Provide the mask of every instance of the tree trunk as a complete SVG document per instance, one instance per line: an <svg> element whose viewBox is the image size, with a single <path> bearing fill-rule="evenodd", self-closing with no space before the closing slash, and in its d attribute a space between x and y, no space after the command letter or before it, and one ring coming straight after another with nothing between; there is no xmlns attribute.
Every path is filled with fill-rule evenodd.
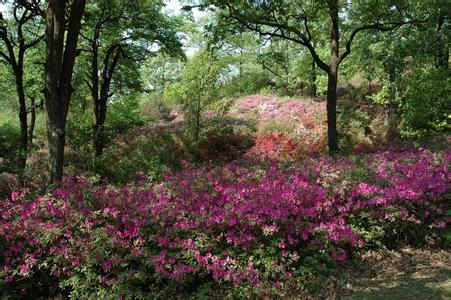
<svg viewBox="0 0 451 300"><path fill-rule="evenodd" d="M449 65L449 52L448 33L446 24L447 12L446 8L439 8L439 14L437 24L437 32L439 36L439 44L437 49L436 62L436 68L448 69Z"/></svg>
<svg viewBox="0 0 451 300"><path fill-rule="evenodd" d="M65 146L65 125L61 120L56 122L57 116L49 117L47 124L48 149L49 153L48 157L48 161L49 183L55 183L61 181L63 173L64 150Z"/></svg>
<svg viewBox="0 0 451 300"><path fill-rule="evenodd" d="M397 132L397 128L399 124L400 120L399 111L397 104L393 102L395 102L397 92L395 83L396 77L396 71L394 68L390 68L389 73L390 90L389 93L389 101L387 110L387 114L386 127L387 125L386 140L390 141L397 137L398 133Z"/></svg>
<svg viewBox="0 0 451 300"><path fill-rule="evenodd" d="M105 123L107 107L107 103L108 99L103 97L99 100L97 114L95 118L93 127L94 129L94 136L95 156L97 157L101 156L103 153L104 146L105 140Z"/></svg>
<svg viewBox="0 0 451 300"><path fill-rule="evenodd" d="M328 136L328 143L329 153L332 155L338 151L338 140L336 108L337 104L337 85L338 77L339 55L339 39L338 16L338 5L337 0L329 0L329 11L331 24L330 33L331 50L330 57L330 64L328 74L327 101L327 114Z"/></svg>
<svg viewBox="0 0 451 300"><path fill-rule="evenodd" d="M310 95L314 97L318 96L317 95L317 90L316 81L317 77L316 72L316 64L314 60L312 59L311 67L310 80Z"/></svg>
<svg viewBox="0 0 451 300"><path fill-rule="evenodd" d="M112 77L122 54L122 46L118 44L111 45L106 52L104 60L100 90L100 97L99 94L99 87L100 81L98 77L98 46L93 44L92 53L92 74L91 91L93 96L94 112L94 123L93 121L95 157L102 156L105 145L105 139L106 135L105 128L105 124L108 100L112 95L110 92Z"/></svg>
<svg viewBox="0 0 451 300"><path fill-rule="evenodd" d="M16 81L16 88L18 96L19 104L19 116L21 132L20 145L21 143L20 160L20 168L22 173L26 166L26 162L28 151L28 134L27 113L27 109L25 96L23 82L23 70L20 66L14 70ZM23 183L22 179L22 174L20 174L21 182Z"/></svg>
<svg viewBox="0 0 451 300"><path fill-rule="evenodd" d="M197 146L199 142L200 130L200 117L201 111L200 113L200 108L199 108L196 114L195 132L195 136L196 146Z"/></svg>
<svg viewBox="0 0 451 300"><path fill-rule="evenodd" d="M65 138L65 126L70 102L70 98L73 91L71 84L75 59L77 55L77 45L81 22L85 7L85 0L73 0L67 23L65 17L67 0L50 0L45 14L46 26L45 38L46 44L45 83L45 104L47 115L47 132L49 153L48 160L49 183L57 183L61 181L63 173Z"/></svg>
<svg viewBox="0 0 451 300"><path fill-rule="evenodd" d="M33 142L34 131L36 119L36 108L37 110L36 102L34 97L31 97L31 115L30 122L28 130L28 142L29 146L32 146Z"/></svg>

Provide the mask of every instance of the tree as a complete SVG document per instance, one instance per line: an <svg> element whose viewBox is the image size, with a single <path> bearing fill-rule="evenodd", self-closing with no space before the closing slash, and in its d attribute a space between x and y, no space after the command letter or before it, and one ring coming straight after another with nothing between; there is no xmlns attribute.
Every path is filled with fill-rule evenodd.
<svg viewBox="0 0 451 300"><path fill-rule="evenodd" d="M78 54L77 46L79 33L81 26L81 20L85 10L86 0L49 0L48 6L45 11L40 12L45 16L46 26L45 35L46 49L45 72L45 105L47 116L47 133L49 153L48 160L49 183L57 183L62 179L64 158L65 140L65 128L70 102L72 92L73 94L72 81L73 71L76 58Z"/></svg>
<svg viewBox="0 0 451 300"><path fill-rule="evenodd" d="M422 134L431 130L439 131L446 127L447 120L446 97L442 96L447 93L447 63L449 59L449 54L446 46L449 33L445 33L445 28L449 27L443 2L439 1L435 3L419 3L411 7L412 12L426 22L422 22L416 26L407 26L395 31L364 35L356 41L355 50L352 54L352 63L346 64L345 68L364 74L370 81L374 79L384 87L371 97L375 103L386 107L386 123L387 129L386 136L389 140L398 135L398 127L402 123L401 134L406 135Z"/></svg>
<svg viewBox="0 0 451 300"><path fill-rule="evenodd" d="M34 125L34 120L32 117L30 129L28 126L28 122L27 118L28 112L24 82L24 69L25 55L28 50L36 46L43 38L43 36L40 31L39 24L38 15L36 11L21 6L16 2L12 2L11 7L12 19L5 19L0 11L0 41L3 47L0 47L0 59L3 59L10 67L15 79L15 84L17 96L19 104L19 118L21 131L20 146L21 144L20 159L20 169L25 169L27 156L29 145L29 129L32 137ZM30 111L34 114L35 106L32 100Z"/></svg>
<svg viewBox="0 0 451 300"><path fill-rule="evenodd" d="M146 92L153 93L162 94L166 85L171 84L175 82L180 79L183 68L183 60L178 57L171 56L167 54L163 53L159 53L155 56L149 57L144 64L141 69L141 76L144 84L144 88Z"/></svg>
<svg viewBox="0 0 451 300"><path fill-rule="evenodd" d="M135 73L137 73L135 61L144 61L146 54L152 52L151 46L172 54L181 55L181 45L176 35L175 27L176 21L164 15L161 11L164 4L159 0L142 0L138 1L130 0L102 0L88 4L85 20L86 25L81 35L87 44L85 50L88 54L90 69L85 77L85 81L91 93L94 114L93 123L95 155L100 156L103 152L105 137L105 124L108 102L113 95L112 86L115 82L116 72L121 71L120 66L134 68Z"/></svg>
<svg viewBox="0 0 451 300"><path fill-rule="evenodd" d="M186 123L191 134L192 139L197 143L199 140L201 125L201 115L208 106L219 99L219 77L221 69L219 65L215 61L211 53L202 48L194 57L189 60L184 69L181 81L171 85L165 89L165 98L179 102L182 106Z"/></svg>
<svg viewBox="0 0 451 300"><path fill-rule="evenodd" d="M370 30L389 31L409 23L416 22L409 13L405 12L403 6L392 1L373 1L365 3L344 2L336 0L310 1L286 0L266 1L255 1L235 0L231 1L219 0L205 0L196 5L202 8L211 7L220 9L223 17L230 19L247 29L256 32L262 36L289 40L305 47L310 53L317 67L323 70L328 75L327 99L328 147L331 154L338 150L338 137L336 117L337 113L337 87L339 66L351 52L351 47L356 36L361 32ZM323 40L322 36L318 34L321 30L312 31L312 27L321 28L328 31L328 36L330 53L327 58L322 58L316 47L318 41ZM343 48L341 41L344 37L346 41Z"/></svg>

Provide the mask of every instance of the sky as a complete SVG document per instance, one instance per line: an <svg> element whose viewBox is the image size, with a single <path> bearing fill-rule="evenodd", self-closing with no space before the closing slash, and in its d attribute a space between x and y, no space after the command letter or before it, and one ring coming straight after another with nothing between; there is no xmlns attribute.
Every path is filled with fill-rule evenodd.
<svg viewBox="0 0 451 300"><path fill-rule="evenodd" d="M180 1L176 0L171 0L167 1L167 6L166 4L167 9L176 12L174 13L178 13L180 11L181 7Z"/></svg>
<svg viewBox="0 0 451 300"><path fill-rule="evenodd" d="M182 6L179 0L166 0L167 6L166 4L166 9L169 11L174 13L175 14L179 14ZM203 15L205 13L198 11L200 10L195 9L193 12L195 18L197 18ZM6 8L5 4L1 4L0 2L0 12L4 12L6 9Z"/></svg>
<svg viewBox="0 0 451 300"><path fill-rule="evenodd" d="M179 14L182 7L182 6L179 0L167 0L164 2L168 3L166 5L166 9L169 11L173 12L175 14ZM197 18L201 17L207 13L203 12L202 12L197 9L193 9L193 15L196 19Z"/></svg>
<svg viewBox="0 0 451 300"><path fill-rule="evenodd" d="M176 15L180 14L182 6L179 0L166 0L166 8L165 8L168 12L168 13ZM198 9L194 9L193 11L193 15L195 19L197 19L205 15L207 13L199 11ZM0 12L2 12L6 11L6 7L5 4L0 4ZM192 54L193 50L195 49L185 49L188 55Z"/></svg>

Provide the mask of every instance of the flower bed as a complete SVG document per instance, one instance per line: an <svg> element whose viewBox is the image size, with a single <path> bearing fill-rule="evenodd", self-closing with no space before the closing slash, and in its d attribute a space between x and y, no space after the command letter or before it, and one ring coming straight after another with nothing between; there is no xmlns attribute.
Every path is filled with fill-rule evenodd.
<svg viewBox="0 0 451 300"><path fill-rule="evenodd" d="M167 175L162 183L146 183L145 174L137 174L136 182L121 188L105 185L98 186L86 178L66 179L63 186L44 196L34 199L25 191L13 193L11 197L0 202L0 245L2 253L0 274L3 281L0 288L4 293L29 294L45 285L48 291L57 290L56 286L75 297L142 296L178 282L178 287L199 285L213 281L236 286L252 293L279 287L290 278L303 276L313 270L306 269L314 258L318 263L345 260L357 247L384 245L401 238L418 241L428 233L445 227L451 221L446 215L450 189L449 153L435 154L423 149L383 149L373 154L338 158L307 159L297 164L287 165L273 161L260 162L250 161L233 162L222 166L186 167L184 171Z"/></svg>

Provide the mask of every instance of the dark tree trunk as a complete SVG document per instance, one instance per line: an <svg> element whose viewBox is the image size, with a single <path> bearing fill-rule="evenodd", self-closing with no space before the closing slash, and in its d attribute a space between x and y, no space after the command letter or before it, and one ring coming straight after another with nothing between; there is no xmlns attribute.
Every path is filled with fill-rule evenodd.
<svg viewBox="0 0 451 300"><path fill-rule="evenodd" d="M104 58L102 74L101 80L99 80L98 55L98 37L97 33L94 37L91 52L91 81L89 85L92 94L94 111L93 126L94 136L93 140L94 144L95 156L98 157L102 155L105 144L106 133L105 130L105 124L108 100L112 95L110 92L111 83L113 74L120 59L123 54L122 46L118 44L111 45L107 50Z"/></svg>
<svg viewBox="0 0 451 300"><path fill-rule="evenodd" d="M16 22L16 31L15 35L9 34L7 27L3 25L4 18L0 12L0 40L5 46L6 52L3 52L0 48L0 57L4 59L10 66L14 75L17 95L19 104L19 120L21 133L20 138L19 168L20 170L18 175L22 184L24 183L23 172L26 166L26 162L28 153L28 133L27 112L27 108L23 77L24 73L24 58L26 50L39 42L41 38L39 37L27 44L23 34L23 26L37 15L27 10L19 14L17 4L14 4L13 9L13 15Z"/></svg>
<svg viewBox="0 0 451 300"><path fill-rule="evenodd" d="M449 65L449 49L448 34L446 23L447 16L447 12L446 8L440 8L437 24L437 32L439 36L439 44L437 50L436 60L436 64L437 68L448 69Z"/></svg>
<svg viewBox="0 0 451 300"><path fill-rule="evenodd" d="M48 160L49 183L56 183L62 180L63 171L65 140L65 126L70 102L70 98L73 91L71 85L73 70L77 53L77 45L81 22L85 6L85 0L73 0L68 22L67 23L65 17L67 0L50 0L45 16L46 20L46 33L45 37L47 50L46 54L45 75L45 105L47 113L47 132L49 153ZM67 27L67 35L64 34Z"/></svg>
<svg viewBox="0 0 451 300"><path fill-rule="evenodd" d="M98 110L96 115L94 119L93 130L94 128L94 140L95 152L95 156L100 157L103 153L103 152L105 141L105 123L107 108L107 104L108 98L106 98L106 99L102 97L99 101Z"/></svg>
<svg viewBox="0 0 451 300"><path fill-rule="evenodd" d="M327 101L327 114L328 136L328 143L329 153L333 154L338 151L338 140L336 108L337 104L337 87L338 77L339 55L339 39L338 16L338 5L337 0L329 0L329 12L331 24L330 31L330 40L331 44L330 63L328 74Z"/></svg>
<svg viewBox="0 0 451 300"><path fill-rule="evenodd" d="M53 115L50 117L48 117L47 126L48 149L49 153L48 157L48 161L49 183L55 183L61 181L63 173L64 152L65 144L65 120L58 118L58 116Z"/></svg>
<svg viewBox="0 0 451 300"><path fill-rule="evenodd" d="M23 59L23 54L19 54L19 65L14 71L16 83L16 87L19 103L19 115L21 134L20 142L21 146L20 157L20 169L23 171L26 165L26 161L28 152L28 131L27 112L27 108L25 95L23 81L23 63L22 65ZM22 181L23 174L20 174L21 180Z"/></svg>

